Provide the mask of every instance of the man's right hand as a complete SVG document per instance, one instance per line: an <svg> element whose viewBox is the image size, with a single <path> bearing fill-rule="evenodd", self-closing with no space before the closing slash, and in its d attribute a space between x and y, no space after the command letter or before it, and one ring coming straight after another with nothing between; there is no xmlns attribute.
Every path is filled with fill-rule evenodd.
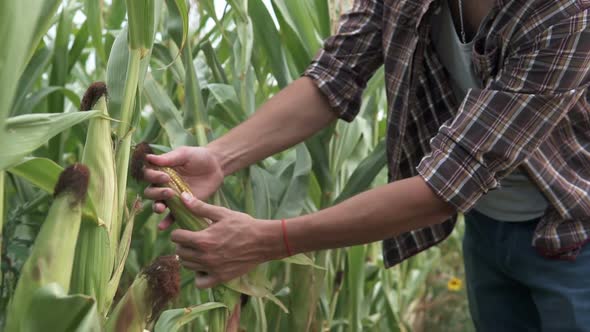
<svg viewBox="0 0 590 332"><path fill-rule="evenodd" d="M221 185L223 181L224 175L219 159L208 149L204 147L180 147L170 152L160 155L149 155L146 157L148 162L157 166L173 168L186 182L195 196L201 200L205 200L213 194ZM144 170L144 179L153 184L145 189L144 193L147 198L154 200L153 211L160 214L166 211L166 207L164 201L174 196L175 192L171 189L166 187L158 187L159 184L166 184L170 179L168 175L162 172L146 167ZM158 225L160 229L167 229L173 221L173 216L169 215Z"/></svg>

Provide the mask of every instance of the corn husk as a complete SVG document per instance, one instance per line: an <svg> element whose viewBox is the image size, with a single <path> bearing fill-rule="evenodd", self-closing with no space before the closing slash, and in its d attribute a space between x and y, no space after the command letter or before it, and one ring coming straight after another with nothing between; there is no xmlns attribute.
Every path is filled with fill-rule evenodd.
<svg viewBox="0 0 590 332"><path fill-rule="evenodd" d="M82 161L90 170L93 175L89 183L88 195L93 204L96 214L95 218L83 218L77 245L74 269L72 276L72 290L76 293L80 293L92 296L96 299L99 313L105 316L112 300L107 298L107 287L112 274L117 250L120 231L120 225L116 208L117 196L114 154L111 136L111 125L107 108L107 89L104 82L95 82L88 88L81 102L81 111L98 110L103 116L90 120Z"/></svg>
<svg viewBox="0 0 590 332"><path fill-rule="evenodd" d="M148 324L156 319L169 301L175 298L180 293L180 264L175 256L164 256L158 258L148 267L143 270L136 278L123 297L116 306L106 322L105 331L108 332L122 331L129 332L142 332L146 328Z"/></svg>
<svg viewBox="0 0 590 332"><path fill-rule="evenodd" d="M52 204L38 234L29 257L23 266L17 286L8 309L6 331L20 331L23 321L35 313L29 310L31 299L35 291L41 287L50 283L57 283L66 293L70 288L70 281L78 232L80 227L83 202L86 196L89 176L89 171L87 167L81 164L75 164L62 172L54 190L55 199Z"/></svg>

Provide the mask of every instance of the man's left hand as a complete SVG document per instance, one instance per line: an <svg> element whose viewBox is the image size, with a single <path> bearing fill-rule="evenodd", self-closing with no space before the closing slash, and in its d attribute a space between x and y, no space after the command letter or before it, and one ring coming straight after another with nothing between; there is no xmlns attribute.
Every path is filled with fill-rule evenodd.
<svg viewBox="0 0 590 332"><path fill-rule="evenodd" d="M182 201L196 216L210 219L214 223L204 231L195 232L179 229L172 232L171 239L177 246L176 252L180 259L182 266L198 273L195 282L197 288L210 288L231 280L247 273L261 263L279 257L272 254L275 240L265 234L280 234L280 224L271 222L256 220L247 214L238 212L225 208L209 204L183 193ZM278 227L276 231L268 227Z"/></svg>

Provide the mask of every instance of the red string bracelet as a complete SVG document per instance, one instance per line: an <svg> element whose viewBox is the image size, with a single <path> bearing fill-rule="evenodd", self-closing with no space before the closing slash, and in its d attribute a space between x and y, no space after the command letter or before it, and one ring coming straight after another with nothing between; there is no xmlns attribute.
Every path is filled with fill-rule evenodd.
<svg viewBox="0 0 590 332"><path fill-rule="evenodd" d="M290 246L288 240L286 228L286 224L285 219L283 219L281 220L282 224L282 228L283 238L285 246L288 256L292 256L292 252L290 248Z"/></svg>

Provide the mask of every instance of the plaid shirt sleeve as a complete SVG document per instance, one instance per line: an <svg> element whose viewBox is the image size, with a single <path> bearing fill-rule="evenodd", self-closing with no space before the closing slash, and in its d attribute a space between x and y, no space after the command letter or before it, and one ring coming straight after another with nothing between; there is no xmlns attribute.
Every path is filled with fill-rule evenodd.
<svg viewBox="0 0 590 332"><path fill-rule="evenodd" d="M557 125L587 90L590 66L590 31L586 24L586 12L555 23L533 36L523 36L520 43L504 58L504 65L484 89L471 89L463 101L454 119L444 124L431 142L431 152L423 158L417 169L420 174L438 195L462 212L468 211L485 192L498 186L498 181L515 168L539 147Z"/></svg>
<svg viewBox="0 0 590 332"><path fill-rule="evenodd" d="M341 119L351 122L359 112L362 94L367 82L379 66L383 63L381 34L382 24L383 1L373 0L356 0L352 9L341 17L340 25L337 33L325 41L324 46L316 56L304 74L304 76L310 77L328 99L331 106Z"/></svg>

